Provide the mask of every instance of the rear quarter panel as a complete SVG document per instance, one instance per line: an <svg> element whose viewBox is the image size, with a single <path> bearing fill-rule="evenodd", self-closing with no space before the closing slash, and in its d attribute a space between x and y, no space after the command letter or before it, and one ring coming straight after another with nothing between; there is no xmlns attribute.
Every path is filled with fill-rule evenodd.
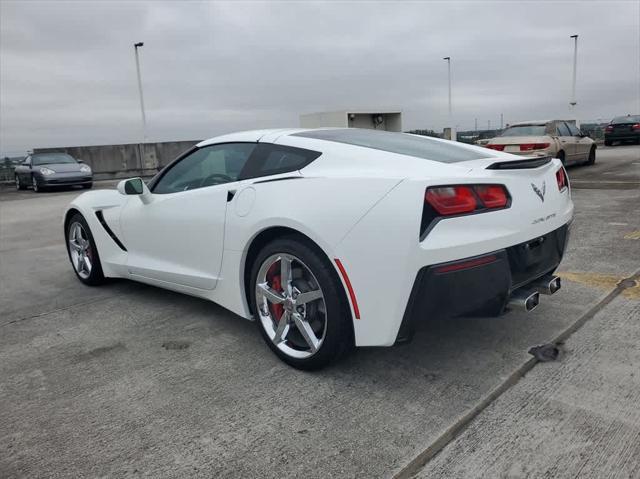
<svg viewBox="0 0 640 479"><path fill-rule="evenodd" d="M363 218L336 247L336 255L341 258L349 274L361 312L361 320L355 322L356 344L363 346L393 345L396 337L416 275L422 267L492 252L536 238L567 224L573 218L573 206L569 189L561 193L556 185L555 172L562 166L557 158L544 167L533 170L485 170L484 166L469 169L466 174L434 179L428 177L407 179L395 188ZM420 239L420 225L425 191L428 186L465 183L498 183L506 185L512 197L512 203L508 209L440 220L424 239ZM546 195L543 203L533 190L530 183L536 183L540 189L544 181Z"/></svg>

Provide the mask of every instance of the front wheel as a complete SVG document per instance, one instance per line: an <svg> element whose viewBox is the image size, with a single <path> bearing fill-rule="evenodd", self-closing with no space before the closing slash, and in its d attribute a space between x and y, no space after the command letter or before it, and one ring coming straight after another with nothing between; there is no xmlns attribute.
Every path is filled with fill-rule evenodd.
<svg viewBox="0 0 640 479"><path fill-rule="evenodd" d="M42 191L42 189L39 184L35 176L32 176L32 187L34 192L38 193Z"/></svg>
<svg viewBox="0 0 640 479"><path fill-rule="evenodd" d="M339 278L328 259L321 252L306 242L294 236L276 240L266 245L258 255L253 265L250 284L251 308L264 340L280 359L297 369L310 370L322 368L339 357L353 345L353 333L349 311Z"/></svg>
<svg viewBox="0 0 640 479"><path fill-rule="evenodd" d="M76 275L80 281L87 285L93 286L101 284L105 281L97 248L87 222L81 214L76 213L67 224L66 238L68 254Z"/></svg>

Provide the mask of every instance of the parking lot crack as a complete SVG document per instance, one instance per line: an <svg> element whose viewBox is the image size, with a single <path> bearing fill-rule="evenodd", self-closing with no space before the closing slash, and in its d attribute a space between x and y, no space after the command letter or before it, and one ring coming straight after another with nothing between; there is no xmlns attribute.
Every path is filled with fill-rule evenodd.
<svg viewBox="0 0 640 479"><path fill-rule="evenodd" d="M103 301L114 298L110 295L109 297L99 298L83 302L75 303L74 304L52 310L47 311L33 315L15 319L4 323L0 324L0 327L4 327L12 324L42 317L59 312L71 309L80 306L97 303Z"/></svg>
<svg viewBox="0 0 640 479"><path fill-rule="evenodd" d="M431 460L451 442L464 432L476 417L504 393L512 387L534 367L540 361L535 358L531 358L516 369L505 380L490 391L487 395L440 434L435 440L392 476L395 479L407 479L415 477ZM633 288L640 279L640 269L633 274L619 281L613 289L603 297L593 306L557 335L549 344L560 345L564 344L569 337L628 288Z"/></svg>

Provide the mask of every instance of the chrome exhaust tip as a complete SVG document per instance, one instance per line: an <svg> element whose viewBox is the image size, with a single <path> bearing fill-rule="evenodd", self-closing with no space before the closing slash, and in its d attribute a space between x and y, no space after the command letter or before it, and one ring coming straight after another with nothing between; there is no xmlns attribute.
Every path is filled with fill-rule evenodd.
<svg viewBox="0 0 640 479"><path fill-rule="evenodd" d="M539 292L535 291L525 290L518 290L513 293L509 299L508 304L510 308L521 310L526 312L530 312L538 306L539 302Z"/></svg>
<svg viewBox="0 0 640 479"><path fill-rule="evenodd" d="M561 289L561 281L560 277L551 275L542 278L533 283L532 285L540 294L551 295L555 293Z"/></svg>

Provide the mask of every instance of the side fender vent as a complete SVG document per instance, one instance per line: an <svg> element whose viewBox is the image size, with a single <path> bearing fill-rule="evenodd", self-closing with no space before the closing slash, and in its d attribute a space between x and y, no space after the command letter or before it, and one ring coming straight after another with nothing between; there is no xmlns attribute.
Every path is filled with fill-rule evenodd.
<svg viewBox="0 0 640 479"><path fill-rule="evenodd" d="M106 222L103 215L102 210L95 211L95 213L100 223L108 234L120 249L126 252L127 250L125 246L121 242L115 234L110 228Z"/></svg>

